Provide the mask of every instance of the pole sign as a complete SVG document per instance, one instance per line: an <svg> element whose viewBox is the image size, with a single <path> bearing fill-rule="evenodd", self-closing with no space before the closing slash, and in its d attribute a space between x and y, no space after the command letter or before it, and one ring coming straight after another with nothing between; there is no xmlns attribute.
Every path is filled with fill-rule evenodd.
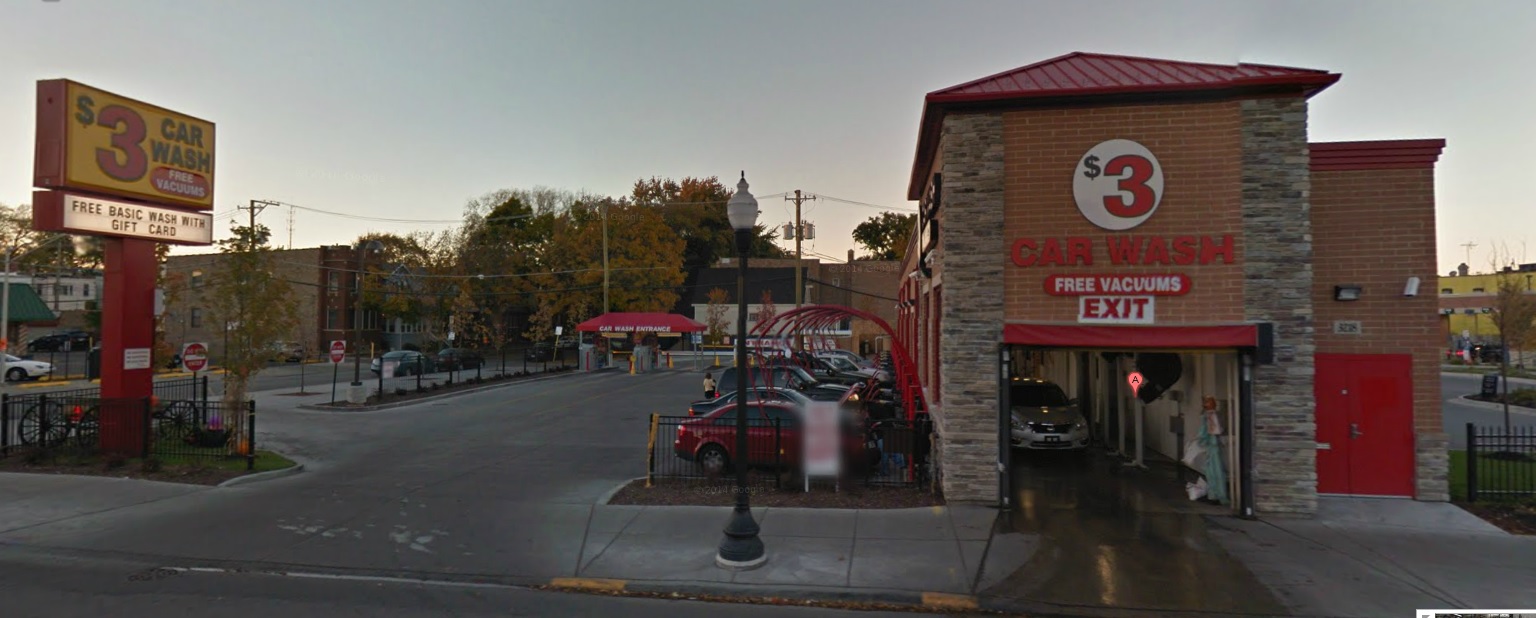
<svg viewBox="0 0 1536 618"><path fill-rule="evenodd" d="M805 420L803 441L805 474L808 480L812 476L836 476L839 472L841 457L841 448L839 416L841 409L838 402L814 401L805 406Z"/></svg>
<svg viewBox="0 0 1536 618"><path fill-rule="evenodd" d="M181 355L181 360L183 368L194 373L204 370L208 364L208 349L206 344L198 342L184 344Z"/></svg>
<svg viewBox="0 0 1536 618"><path fill-rule="evenodd" d="M329 349L329 359L331 363L336 364L342 363L345 359L346 351L346 342L342 340L335 340L330 342Z"/></svg>
<svg viewBox="0 0 1536 618"><path fill-rule="evenodd" d="M71 189L204 211L213 210L215 133L214 123L63 79L38 81L37 140L33 186L52 189Z"/></svg>
<svg viewBox="0 0 1536 618"><path fill-rule="evenodd" d="M88 235L146 239L162 243L186 245L211 245L213 241L213 218L211 213L201 213L99 198L61 191L35 191L33 201L34 229Z"/></svg>

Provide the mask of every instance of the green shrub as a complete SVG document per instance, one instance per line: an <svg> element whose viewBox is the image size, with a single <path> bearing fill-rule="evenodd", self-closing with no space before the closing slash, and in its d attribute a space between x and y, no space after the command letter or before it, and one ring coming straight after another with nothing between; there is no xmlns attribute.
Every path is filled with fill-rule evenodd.
<svg viewBox="0 0 1536 618"><path fill-rule="evenodd" d="M1509 393L1508 399L1510 404L1533 407L1536 407L1536 388L1520 388Z"/></svg>

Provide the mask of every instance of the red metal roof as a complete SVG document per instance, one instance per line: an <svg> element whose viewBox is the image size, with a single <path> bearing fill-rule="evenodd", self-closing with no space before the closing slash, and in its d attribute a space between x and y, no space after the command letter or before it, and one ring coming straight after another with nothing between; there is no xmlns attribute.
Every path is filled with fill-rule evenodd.
<svg viewBox="0 0 1536 618"><path fill-rule="evenodd" d="M1446 143L1444 139L1422 139L1418 140L1399 140L1317 143L1309 144L1310 154L1310 170L1315 171L1341 171L1395 169L1432 168L1437 161Z"/></svg>
<svg viewBox="0 0 1536 618"><path fill-rule="evenodd" d="M580 323L576 330L583 332L697 332L707 330L705 325L681 315L665 313L653 313L636 312L632 313L607 313Z"/></svg>
<svg viewBox="0 0 1536 618"><path fill-rule="evenodd" d="M926 97L927 102L951 102L1066 95L1073 96L1136 92L1164 92L1180 90L1215 90L1258 85L1292 85L1305 87L1309 96L1337 81L1340 75L1320 70L1242 63L1231 65L1187 62L1080 52L1072 53L930 93Z"/></svg>
<svg viewBox="0 0 1536 618"><path fill-rule="evenodd" d="M1341 75L1322 70L1244 63L1233 65L1188 62L1081 52L1075 52L926 94L920 129L917 155L909 187L909 200L920 200L946 108L963 104L1052 103L1084 102L1087 98L1120 95L1170 95L1204 92L1294 92L1310 97L1338 81Z"/></svg>

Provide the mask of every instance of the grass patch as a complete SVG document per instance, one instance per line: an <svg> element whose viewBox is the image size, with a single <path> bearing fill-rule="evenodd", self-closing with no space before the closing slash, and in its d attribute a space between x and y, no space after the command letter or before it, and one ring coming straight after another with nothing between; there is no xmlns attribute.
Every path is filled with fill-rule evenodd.
<svg viewBox="0 0 1536 618"><path fill-rule="evenodd" d="M202 468L233 471L246 471L247 459L241 456L218 458L179 453L174 455L156 457L164 466ZM249 472L256 473L284 469L295 466L294 462L274 452L258 450L255 457L254 468ZM129 465L136 465L141 462L134 460Z"/></svg>
<svg viewBox="0 0 1536 618"><path fill-rule="evenodd" d="M1465 365L1443 366L1441 371L1450 373L1473 374L1481 375L1484 374L1497 374L1499 371L1499 365L1492 365L1485 364L1481 365ZM1536 372L1528 370L1519 370L1512 367L1509 371L1509 377L1513 378L1530 379L1536 379Z"/></svg>
<svg viewBox="0 0 1536 618"><path fill-rule="evenodd" d="M1518 490L1536 490L1536 459L1513 460L1501 459L1492 453L1479 453L1479 481L1480 491ZM1467 500L1468 492L1468 455L1466 451L1449 451L1449 470L1448 481L1452 501L1463 502ZM1527 496L1522 501L1536 502L1536 496ZM1494 499L1490 496L1480 496L1480 499Z"/></svg>

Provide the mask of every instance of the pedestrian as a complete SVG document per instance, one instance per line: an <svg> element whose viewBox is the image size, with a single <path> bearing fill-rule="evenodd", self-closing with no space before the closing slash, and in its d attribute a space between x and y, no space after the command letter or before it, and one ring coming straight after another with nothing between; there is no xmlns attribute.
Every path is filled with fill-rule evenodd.
<svg viewBox="0 0 1536 618"><path fill-rule="evenodd" d="M717 396L716 385L711 373L706 373L703 382L705 399L712 399Z"/></svg>

